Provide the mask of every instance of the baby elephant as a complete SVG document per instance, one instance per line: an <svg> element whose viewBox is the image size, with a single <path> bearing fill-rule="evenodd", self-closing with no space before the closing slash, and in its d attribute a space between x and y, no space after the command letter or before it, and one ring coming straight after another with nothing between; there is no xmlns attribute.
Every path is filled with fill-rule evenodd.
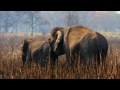
<svg viewBox="0 0 120 90"><path fill-rule="evenodd" d="M33 62L37 64L37 65L40 64L43 66L44 66L48 63L49 49L49 43L45 41L37 40L30 39L26 39L23 41L22 54L22 58L23 66L24 66L26 62L30 64Z"/></svg>

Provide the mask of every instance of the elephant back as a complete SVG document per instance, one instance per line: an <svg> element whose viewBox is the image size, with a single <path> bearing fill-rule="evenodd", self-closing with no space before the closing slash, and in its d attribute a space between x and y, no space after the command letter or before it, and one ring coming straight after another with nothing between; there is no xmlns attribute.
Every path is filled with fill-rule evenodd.
<svg viewBox="0 0 120 90"><path fill-rule="evenodd" d="M69 48L71 48L77 44L82 40L84 36L91 32L95 32L91 30L86 27L82 26L78 26L76 27L72 27L69 29L69 33L67 34L67 38L66 39L68 40L66 40L69 46Z"/></svg>

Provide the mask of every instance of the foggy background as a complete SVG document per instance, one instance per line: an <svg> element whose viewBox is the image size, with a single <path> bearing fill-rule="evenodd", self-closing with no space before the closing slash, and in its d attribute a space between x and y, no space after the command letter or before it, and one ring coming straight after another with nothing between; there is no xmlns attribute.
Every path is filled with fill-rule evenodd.
<svg viewBox="0 0 120 90"><path fill-rule="evenodd" d="M119 32L120 30L120 12L118 11L0 11L0 33L19 33L23 32L24 33L28 33L32 35L35 33L40 32L45 34L50 32L53 27L58 27L56 26L62 27L66 27L73 26L82 25L86 26L95 31L102 32Z"/></svg>

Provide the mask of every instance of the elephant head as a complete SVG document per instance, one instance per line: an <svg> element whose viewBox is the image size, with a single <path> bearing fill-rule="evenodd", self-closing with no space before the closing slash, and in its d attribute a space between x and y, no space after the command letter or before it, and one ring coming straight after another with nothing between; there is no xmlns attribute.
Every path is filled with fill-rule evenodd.
<svg viewBox="0 0 120 90"><path fill-rule="evenodd" d="M58 52L60 49L60 47L58 46L63 46L63 39L64 33L63 35L64 28L62 27L56 27L52 29L51 35L49 39L51 50L52 48L53 52L58 53ZM61 47L61 48L62 48L63 47Z"/></svg>
<svg viewBox="0 0 120 90"><path fill-rule="evenodd" d="M56 59L59 55L63 55L64 54L63 45L63 32L64 28L62 27L56 27L52 29L51 35L49 39L48 38L49 44L49 51L50 59L54 64L56 60Z"/></svg>

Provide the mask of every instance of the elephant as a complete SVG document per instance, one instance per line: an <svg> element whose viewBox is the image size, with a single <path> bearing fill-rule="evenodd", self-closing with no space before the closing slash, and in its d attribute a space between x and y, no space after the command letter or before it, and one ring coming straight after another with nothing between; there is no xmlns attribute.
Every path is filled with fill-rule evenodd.
<svg viewBox="0 0 120 90"><path fill-rule="evenodd" d="M97 65L100 65L100 62L101 58L103 63L104 63L107 55L108 49L108 43L106 38L101 34L92 30L87 27L83 26L75 26L73 27L66 27L68 28L60 27L55 27L51 30L50 35L50 37L48 41L49 41L50 45L50 46L52 49L52 50L57 56L65 54L66 56L67 64L70 65L70 61L74 66L75 62L75 58L76 58L80 57L80 61L82 65L87 66L85 65L90 65L92 62L95 66L97 62ZM52 54L49 56L52 57Z"/></svg>
<svg viewBox="0 0 120 90"><path fill-rule="evenodd" d="M40 64L43 66L44 66L48 63L49 51L49 42L45 41L37 40L29 39L25 39L23 42L22 54L22 58L23 66L25 65L26 61L30 64L33 62L35 62L37 65Z"/></svg>

